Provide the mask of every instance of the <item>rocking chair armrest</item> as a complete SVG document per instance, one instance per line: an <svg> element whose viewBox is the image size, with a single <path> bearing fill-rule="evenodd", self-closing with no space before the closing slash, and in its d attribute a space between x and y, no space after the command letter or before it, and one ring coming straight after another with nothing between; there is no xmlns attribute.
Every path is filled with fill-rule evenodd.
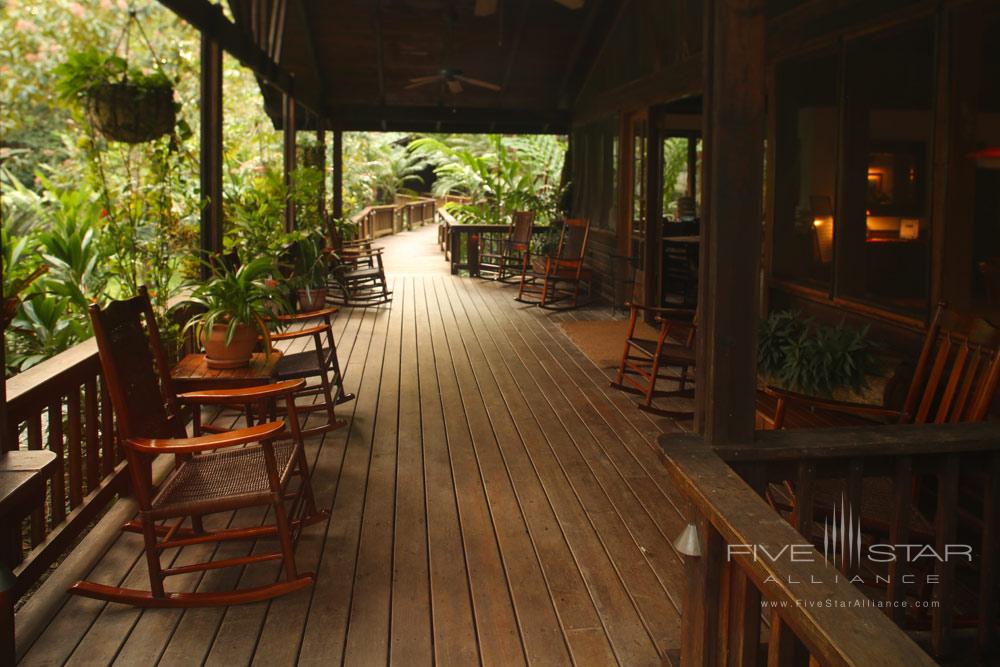
<svg viewBox="0 0 1000 667"><path fill-rule="evenodd" d="M767 395L780 400L805 406L834 412L838 412L865 417L881 417L901 419L904 415L901 411L874 405L855 403L819 398L768 386L762 390Z"/></svg>
<svg viewBox="0 0 1000 667"><path fill-rule="evenodd" d="M338 308L334 307L329 307L317 310L305 312L280 315L276 318L279 322L286 323L303 321L312 319L316 319L334 314L338 312Z"/></svg>
<svg viewBox="0 0 1000 667"><path fill-rule="evenodd" d="M130 438L126 441L128 446L147 454L191 454L250 443L270 439L284 430L285 424L284 419L241 429L187 438L164 438L160 439Z"/></svg>
<svg viewBox="0 0 1000 667"><path fill-rule="evenodd" d="M243 388L208 390L188 392L178 395L177 399L182 403L199 404L222 404L243 403L280 397L289 395L301 390L305 385L305 379L297 379Z"/></svg>
<svg viewBox="0 0 1000 667"><path fill-rule="evenodd" d="M314 326L287 332L271 334L270 337L272 341L276 341L289 340L304 337L312 336L327 331L329 327L325 324Z"/></svg>

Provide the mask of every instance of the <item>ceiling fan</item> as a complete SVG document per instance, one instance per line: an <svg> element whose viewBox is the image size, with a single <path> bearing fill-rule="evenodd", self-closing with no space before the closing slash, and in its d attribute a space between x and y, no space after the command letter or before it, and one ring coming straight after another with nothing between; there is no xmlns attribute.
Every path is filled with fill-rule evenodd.
<svg viewBox="0 0 1000 667"><path fill-rule="evenodd" d="M474 12L475 16L489 16L495 14L500 0L476 0ZM563 6L573 10L581 9L585 5L585 0L553 0Z"/></svg>
<svg viewBox="0 0 1000 667"><path fill-rule="evenodd" d="M496 92L501 91L501 86L485 81L464 76L462 70L458 69L446 68L433 75L410 79L410 83L404 89L409 90L436 83L443 83L451 93L456 94L463 92L463 83L468 85L482 88Z"/></svg>

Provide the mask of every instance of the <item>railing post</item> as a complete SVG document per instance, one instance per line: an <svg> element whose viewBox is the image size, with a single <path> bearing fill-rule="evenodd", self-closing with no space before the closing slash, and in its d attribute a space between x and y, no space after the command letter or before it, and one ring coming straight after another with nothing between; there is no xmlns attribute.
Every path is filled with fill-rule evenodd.
<svg viewBox="0 0 1000 667"><path fill-rule="evenodd" d="M700 555L684 555L684 568L686 583L683 600L682 617L681 651L680 655L681 667L715 667L717 655L716 649L719 630L719 603L723 545L721 537L712 525L700 516L695 523L700 541Z"/></svg>
<svg viewBox="0 0 1000 667"><path fill-rule="evenodd" d="M468 235L468 258L467 258L470 276L475 277L480 277L480 256L479 247L480 235L477 231Z"/></svg>

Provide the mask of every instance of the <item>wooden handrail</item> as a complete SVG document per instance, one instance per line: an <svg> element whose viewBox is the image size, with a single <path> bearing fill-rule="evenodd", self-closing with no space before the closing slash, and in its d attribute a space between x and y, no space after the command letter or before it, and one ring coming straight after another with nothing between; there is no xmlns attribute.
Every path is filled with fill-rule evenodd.
<svg viewBox="0 0 1000 667"><path fill-rule="evenodd" d="M743 664L756 665L761 610L772 613L768 657L788 660L795 647L781 632L790 630L821 665L876 665L891 659L893 664L920 665L936 664L886 616L870 605L867 598L811 547L803 547L804 538L776 512L713 451L694 436L672 437L663 459L680 492L692 503L701 520L701 556L688 558L689 590L685 603L681 665L713 664L717 646L739 646ZM764 551L775 555L788 545L800 545L797 558L754 556ZM736 569L753 584L753 592L737 583L734 573ZM743 593L739 600L720 600L720 591ZM734 621L728 620L734 610L743 616ZM722 577L728 577L727 585L720 586ZM756 551L750 551L743 545L752 545Z"/></svg>
<svg viewBox="0 0 1000 667"><path fill-rule="evenodd" d="M660 436L664 459L676 477L688 462L711 457L714 473L699 478L689 477L678 484L698 508L699 514L725 539L736 538L715 525L720 520L711 514L727 508L733 510L750 501L742 496L739 504L722 506L722 495L729 494L735 479L754 491L758 509L763 497L787 515L787 520L773 510L755 518L756 522L766 516L801 535L812 535L816 525L830 519L837 505L842 515L848 506L857 516L856 529L880 543L928 545L940 553L955 544L976 554L976 563L990 564L1000 557L1000 546L995 535L1000 534L1000 423L964 423L956 424L901 425L758 432L754 443L706 447L697 436ZM888 616L903 629L920 620L906 613L907 576L928 576L922 588L932 592L930 645L934 655L948 655L953 649L960 562L939 559L923 568L903 557L883 562ZM991 650L998 640L994 620L1000 603L996 594L998 575L996 566L965 564L961 587L967 589L978 569L978 590L966 590L963 600L978 604L973 616L977 622L976 640L981 650ZM847 577L860 572L860 562L843 558L836 564ZM934 499L934 511L928 512L922 499ZM705 505L709 499L719 508Z"/></svg>

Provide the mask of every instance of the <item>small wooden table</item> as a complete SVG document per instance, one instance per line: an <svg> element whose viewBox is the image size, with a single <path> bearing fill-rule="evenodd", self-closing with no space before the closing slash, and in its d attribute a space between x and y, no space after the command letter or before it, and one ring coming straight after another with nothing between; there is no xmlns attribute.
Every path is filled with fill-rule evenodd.
<svg viewBox="0 0 1000 667"><path fill-rule="evenodd" d="M277 365L282 356L280 351L274 350L268 355L257 353L253 355L248 366L229 369L212 369L207 366L206 354L188 354L171 370L171 377L178 393L216 389L232 389L256 386L273 382Z"/></svg>
<svg viewBox="0 0 1000 667"><path fill-rule="evenodd" d="M178 393L222 389L234 389L258 386L274 382L276 366L283 355L280 351L274 350L268 355L261 353L255 353L247 366L229 369L212 369L208 367L206 354L188 354L175 366L171 373L174 388ZM194 409L193 424L195 436L204 431L214 431L219 430L208 425L202 425L200 411ZM247 423L252 423L253 406L247 405ZM259 406L261 415L275 411L267 409L274 406Z"/></svg>
<svg viewBox="0 0 1000 667"><path fill-rule="evenodd" d="M20 521L35 509L43 505L45 496L45 482L55 466L58 457L54 452L46 450L22 451L18 450L0 454L0 541L0 627L0 663L14 665L15 661L14 609L16 580L12 571L13 565L20 560Z"/></svg>

